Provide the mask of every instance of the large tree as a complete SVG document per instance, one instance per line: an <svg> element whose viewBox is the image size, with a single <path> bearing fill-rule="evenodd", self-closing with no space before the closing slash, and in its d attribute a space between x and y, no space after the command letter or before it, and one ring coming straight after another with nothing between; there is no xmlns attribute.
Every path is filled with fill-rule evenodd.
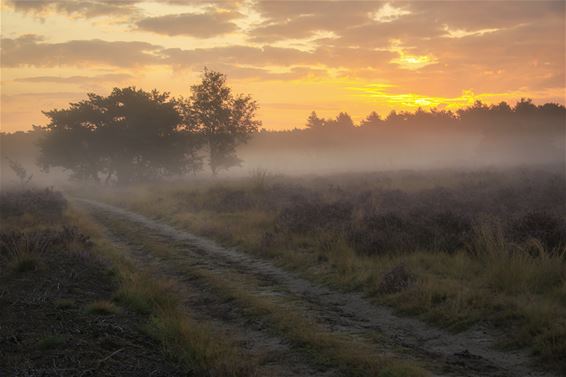
<svg viewBox="0 0 566 377"><path fill-rule="evenodd" d="M214 176L221 169L227 169L238 164L242 161L237 157L236 150L238 145L246 142L261 126L261 121L255 119L258 104L248 95L234 95L231 90L226 84L226 76L221 73L209 70L205 68L201 83L191 87L191 96L188 103L189 110L186 123L195 129L202 137L208 151L210 168Z"/></svg>
<svg viewBox="0 0 566 377"><path fill-rule="evenodd" d="M48 132L40 143L41 150L40 161L44 167L57 166L70 170L76 178L99 180L99 175L103 173L107 182L114 177L121 183L151 179L170 174L179 174L196 166L194 151L198 146L182 119L179 102L165 93L156 91L148 92L130 87L121 89L115 88L108 97L90 94L87 100L71 104L69 108L44 112L51 122L43 128Z"/></svg>

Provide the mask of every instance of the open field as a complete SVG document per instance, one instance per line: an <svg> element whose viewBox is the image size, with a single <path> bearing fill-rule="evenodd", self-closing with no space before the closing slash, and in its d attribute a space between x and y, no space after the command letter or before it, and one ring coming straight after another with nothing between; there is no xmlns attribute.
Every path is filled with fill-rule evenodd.
<svg viewBox="0 0 566 377"><path fill-rule="evenodd" d="M213 294L239 327L250 318L262 324L252 331L268 331L270 338L251 341L250 351L271 350L264 344L285 343L291 348L280 350L283 360L306 354L301 373L314 366L339 373L371 375L392 365L403 375L419 374L419 368L440 375L546 375L541 370L563 371L566 340L565 326L566 268L564 258L564 178L555 170L516 169L473 172L433 171L425 173L402 172L340 176L295 178L275 177L260 171L245 179L136 187L99 193L94 201L77 200L78 204L109 231L113 240L137 248L137 263L153 266L155 274L186 282L191 290ZM103 201L142 214L146 217L105 205ZM256 355L259 365L270 365L262 354ZM209 312L201 317L218 322ZM211 238L228 249L210 243Z"/></svg>
<svg viewBox="0 0 566 377"><path fill-rule="evenodd" d="M2 0L0 57L0 377L566 377L566 0L517 1L181 0Z"/></svg>
<svg viewBox="0 0 566 377"><path fill-rule="evenodd" d="M202 376L252 376L256 373L253 361L243 358L236 346L225 337L217 338L204 321L197 321L184 309L178 296L173 291L174 284L166 279L148 275L136 268L115 244L106 240L98 227L71 207L61 194L50 190L32 190L3 192L0 201L2 212L2 227L0 235L0 287L2 307L11 309L1 311L0 344L0 374L8 376L75 376L79 375L158 376L184 376L188 374Z"/></svg>
<svg viewBox="0 0 566 377"><path fill-rule="evenodd" d="M72 224L67 203L61 194L50 190L31 190L23 192L1 193L0 272L0 376L58 376L103 375L137 376L147 373L157 376L182 376L184 371L175 363L165 358L157 342L146 334L144 324L147 320L144 316L116 304L114 297L122 285L114 273L111 265L99 253L98 247L92 239Z"/></svg>

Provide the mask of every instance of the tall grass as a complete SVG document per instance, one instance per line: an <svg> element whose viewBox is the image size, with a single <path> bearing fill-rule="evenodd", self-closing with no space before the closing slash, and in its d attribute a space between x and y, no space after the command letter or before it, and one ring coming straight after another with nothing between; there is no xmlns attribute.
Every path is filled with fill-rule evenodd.
<svg viewBox="0 0 566 377"><path fill-rule="evenodd" d="M174 282L157 278L134 266L114 244L104 236L104 230L84 213L75 210L70 213L76 225L93 236L95 243L95 251L103 255L112 262L113 270L119 280L119 287L114 297L114 301L141 314L149 316L149 320L146 326L147 333L159 341L168 355L182 364L194 376L240 377L256 375L256 360L243 358L238 349L229 338L219 336L207 322L193 319L180 300Z"/></svg>
<svg viewBox="0 0 566 377"><path fill-rule="evenodd" d="M275 262L301 272L307 277L344 288L364 291L375 300L441 325L457 330L466 328L480 321L489 323L505 330L507 346L528 346L548 361L566 366L564 359L566 316L565 204L563 200L566 185L563 179L544 172L492 172L459 174L447 172L436 175L410 173L379 177L365 176L312 179L308 182L278 177L268 180L267 189L257 190L253 179L227 181L212 187L205 186L141 189L136 195L111 199L142 213L159 217L178 226L263 257L273 258ZM403 264L415 278L406 289L395 293L383 293L377 289L386 273Z"/></svg>

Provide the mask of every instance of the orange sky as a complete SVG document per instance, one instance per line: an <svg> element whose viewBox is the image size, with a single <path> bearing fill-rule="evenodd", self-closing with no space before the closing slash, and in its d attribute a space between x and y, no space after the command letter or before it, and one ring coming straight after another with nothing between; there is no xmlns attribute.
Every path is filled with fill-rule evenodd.
<svg viewBox="0 0 566 377"><path fill-rule="evenodd" d="M565 3L561 1L472 1L308 2L292 1L194 2L179 0L146 1L84 0L2 0L1 87L1 131L29 130L33 124L43 124L46 120L41 112L82 99L87 92L108 93L112 87L134 85L148 90L154 88L185 96L204 66L226 73L230 84L237 92L250 93L261 105L259 116L267 129L286 129L303 126L310 111L314 110L326 118L347 110L357 122L373 110L386 115L391 109L410 110L433 107L453 109L471 104L478 99L488 103L530 97L536 102L565 102Z"/></svg>

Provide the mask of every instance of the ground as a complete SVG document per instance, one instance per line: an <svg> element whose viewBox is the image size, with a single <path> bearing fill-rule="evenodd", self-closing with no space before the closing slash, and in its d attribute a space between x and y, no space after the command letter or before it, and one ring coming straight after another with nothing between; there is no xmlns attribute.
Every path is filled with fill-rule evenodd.
<svg viewBox="0 0 566 377"><path fill-rule="evenodd" d="M78 189L66 196L51 190L22 190L0 194L0 376L72 376L79 375L249 377L253 376L504 377L554 377L560 375L564 343L562 328L566 284L563 252L559 248L565 233L558 216L563 209L555 204L561 182L542 174L537 184L514 187L517 178L473 186L461 196L458 188L414 189L400 192L393 188L366 193L318 182L318 188L269 184L252 177L252 183L162 188L138 195L135 188L103 191L102 195ZM459 222L479 209L491 209L501 203L494 214L508 215L504 236L484 226L469 228ZM424 243L443 246L437 250L396 250ZM444 206L461 211L448 216L430 213ZM531 208L550 208L549 212L531 215ZM523 235L535 234L541 241ZM406 208L416 204L417 212Z"/></svg>
<svg viewBox="0 0 566 377"><path fill-rule="evenodd" d="M417 320L397 316L389 309L374 305L359 295L337 291L309 282L266 261L231 249L225 249L210 241L135 213L90 200L81 200L80 204L102 225L114 243L122 245L139 267L160 278L166 277L176 281L178 290L184 298L187 310L196 318L205 321L219 332L223 331L257 360L259 375L266 373L297 376L310 375L395 375L404 376L429 374L447 376L551 376L554 374L537 369L524 351L504 352L495 348L496 336L478 325L460 334L452 334L429 326Z"/></svg>
<svg viewBox="0 0 566 377"><path fill-rule="evenodd" d="M0 375L7 376L180 376L187 375L176 365L162 354L160 344L143 331L144 318L124 308L115 306L111 301L117 288L117 284L108 265L88 252L76 253L54 250L39 257L28 270L14 271L5 264L0 265L3 272L0 277Z"/></svg>

